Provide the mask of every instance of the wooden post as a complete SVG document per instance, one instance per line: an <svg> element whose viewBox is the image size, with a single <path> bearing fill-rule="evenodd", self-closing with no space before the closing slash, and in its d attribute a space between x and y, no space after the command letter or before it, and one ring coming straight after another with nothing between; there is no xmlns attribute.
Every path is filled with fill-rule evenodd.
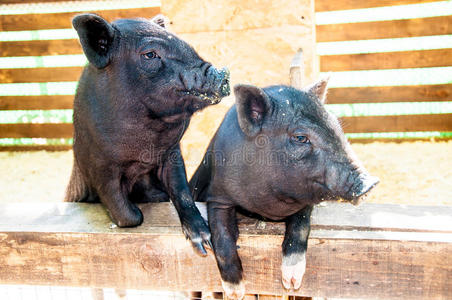
<svg viewBox="0 0 452 300"><path fill-rule="evenodd" d="M300 48L294 56L291 62L290 69L290 85L298 89L301 89L306 82L305 81L305 76L303 58L303 50Z"/></svg>
<svg viewBox="0 0 452 300"><path fill-rule="evenodd" d="M258 221L239 216L239 253L242 259L247 294L288 295L335 298L430 299L446 299L451 295L452 269L452 207L428 207L418 206L361 204L358 208L346 203L329 203L323 206L316 206L312 214L312 228L307 255L307 267L301 289L296 291L285 291L281 284L281 244L284 232L284 223ZM182 234L178 215L171 203L140 204L144 217L144 224L135 228L118 228L113 226L104 208L97 204L65 203L21 203L17 204L0 204L0 284L51 285L104 288L183 291L222 291L220 277L212 252L206 257L198 256ZM201 211L205 216L205 204L198 204Z"/></svg>

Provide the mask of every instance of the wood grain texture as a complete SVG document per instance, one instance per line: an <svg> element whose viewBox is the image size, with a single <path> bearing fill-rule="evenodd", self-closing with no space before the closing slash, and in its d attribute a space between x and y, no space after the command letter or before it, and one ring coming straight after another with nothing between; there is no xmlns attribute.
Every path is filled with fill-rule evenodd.
<svg viewBox="0 0 452 300"><path fill-rule="evenodd" d="M423 101L427 102L432 101L452 101L452 84L444 84L442 85L426 85L404 86L359 87L337 88L329 88L326 102L332 104L353 103L393 102L419 102Z"/></svg>
<svg viewBox="0 0 452 300"><path fill-rule="evenodd" d="M3 57L28 56L36 56L59 55L82 54L83 52L80 44L78 40L74 39L69 39L65 40L42 40L22 41L0 42L0 56Z"/></svg>
<svg viewBox="0 0 452 300"><path fill-rule="evenodd" d="M359 70L371 70L388 69L411 68L437 67L452 66L452 49L436 49L434 50L408 51L398 52L376 53L353 54L343 55L329 55L320 57L320 72L338 71Z"/></svg>
<svg viewBox="0 0 452 300"><path fill-rule="evenodd" d="M74 96L72 95L44 95L40 96L0 96L0 110L38 110L61 109L72 109Z"/></svg>
<svg viewBox="0 0 452 300"><path fill-rule="evenodd" d="M73 135L73 124L69 123L42 124L32 123L19 123L15 124L0 124L0 138L32 138L36 137L45 138L71 138Z"/></svg>
<svg viewBox="0 0 452 300"><path fill-rule="evenodd" d="M320 25L316 26L316 30L317 42L330 42L337 41L360 40L411 37L452 34L452 16L441 16L439 17L421 18L401 20L367 22L340 24Z"/></svg>
<svg viewBox="0 0 452 300"><path fill-rule="evenodd" d="M383 132L404 132L427 131L452 131L452 114L431 114L427 115L409 115L387 116L376 116L344 117L340 118L345 133L360 133Z"/></svg>
<svg viewBox="0 0 452 300"><path fill-rule="evenodd" d="M315 0L315 12L342 10L354 9L367 8L389 6L393 6L402 5L424 3L435 2L439 0L368 0L364 1L360 0L339 0L335 1L325 0Z"/></svg>
<svg viewBox="0 0 452 300"><path fill-rule="evenodd" d="M82 71L84 67L53 67L49 68L35 68L13 69L0 69L0 83L15 83L38 82L51 82L74 81L78 81Z"/></svg>
<svg viewBox="0 0 452 300"><path fill-rule="evenodd" d="M145 223L141 227L125 229L112 227L104 208L95 204L64 203L58 204L42 203L29 205L3 204L0 209L0 284L23 284L104 287L140 289L221 291L219 275L212 252L205 258L196 255L182 234L177 213L170 203L145 204L140 206L144 214ZM446 299L449 294L452 259L450 255L452 248L452 207L406 207L395 205L364 204L357 208L345 203L332 203L321 207L316 207L313 214L313 227L307 254L307 269L301 289L289 294L306 296L395 299ZM241 216L239 220L240 237L238 243L243 263L247 292L268 295L287 295L280 282L281 246L284 229L283 223L263 222ZM205 204L199 204L201 211L205 213ZM421 229L423 224L430 224L429 228ZM389 219L389 226L384 225Z"/></svg>
<svg viewBox="0 0 452 300"><path fill-rule="evenodd" d="M72 18L77 15L85 12L69 12L67 13L37 14L0 15L0 31L13 31L32 30L55 29L72 28ZM146 8L119 9L96 11L89 11L90 13L94 13L99 15L111 22L117 19L124 18L137 18L135 17L151 18L160 12L160 7L148 7Z"/></svg>

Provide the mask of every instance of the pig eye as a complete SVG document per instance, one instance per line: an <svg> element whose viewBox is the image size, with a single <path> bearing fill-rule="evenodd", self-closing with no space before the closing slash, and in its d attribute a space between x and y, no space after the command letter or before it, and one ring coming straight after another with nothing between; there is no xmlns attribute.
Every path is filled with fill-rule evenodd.
<svg viewBox="0 0 452 300"><path fill-rule="evenodd" d="M309 141L308 137L301 135L295 135L291 137L294 142L302 144L310 144L310 139Z"/></svg>
<svg viewBox="0 0 452 300"><path fill-rule="evenodd" d="M156 58L160 58L155 51L152 51L142 54L143 57L148 60L154 59Z"/></svg>

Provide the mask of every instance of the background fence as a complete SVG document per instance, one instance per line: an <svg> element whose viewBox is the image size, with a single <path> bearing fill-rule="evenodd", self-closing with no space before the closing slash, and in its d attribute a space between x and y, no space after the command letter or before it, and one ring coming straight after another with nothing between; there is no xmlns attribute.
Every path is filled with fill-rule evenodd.
<svg viewBox="0 0 452 300"><path fill-rule="evenodd" d="M356 141L406 139L452 138L452 1L400 0L394 1L316 0L315 5L317 48L320 72L331 74L328 108L341 118L348 137ZM0 14L0 148L9 150L45 148L62 149L70 148L72 143L72 103L79 75L86 61L70 21L72 16L83 11L96 12L109 20L120 18L142 16L150 17L160 12L160 8L166 1L94 1L1 5ZM11 3L21 3L34 1L5 1ZM197 126L210 127L198 121ZM256 12L266 8L256 6ZM254 68L242 64L241 68ZM255 84L262 83L257 78ZM212 5L219 1L212 0Z"/></svg>

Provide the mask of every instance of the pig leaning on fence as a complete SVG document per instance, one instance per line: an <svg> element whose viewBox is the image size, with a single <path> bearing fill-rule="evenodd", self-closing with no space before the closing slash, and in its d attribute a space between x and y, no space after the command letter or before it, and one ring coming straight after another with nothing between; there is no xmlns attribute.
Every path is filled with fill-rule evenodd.
<svg viewBox="0 0 452 300"><path fill-rule="evenodd" d="M74 103L74 165L66 196L66 201L102 202L108 211L112 220L120 227L137 226L143 222L143 214L134 203L172 200L180 217L184 233L201 254L206 254L204 246L210 244L210 231L194 204L187 182L185 168L181 155L179 143L193 113L209 105L217 103L225 96L229 95L229 73L226 69L218 70L209 63L200 58L192 47L165 29L164 16L158 16L152 20L140 19L123 19L110 23L97 15L85 14L74 17L73 22L88 62L80 79Z"/></svg>
<svg viewBox="0 0 452 300"><path fill-rule="evenodd" d="M322 201L344 199L354 204L374 186L378 183L378 179L369 175L355 156L336 118L324 109L324 101L326 92L327 80L323 80L302 91L286 86L273 86L262 89L248 85L235 85L236 105L231 108L210 144L203 160L190 182L193 196L196 201L207 201L209 222L214 250L224 289L229 298L240 299L244 296L245 290L242 280L242 268L236 245L238 234L235 212L239 210L256 214L270 220L285 220L286 230L282 248L282 281L285 288L290 289L293 284L294 290L300 287L306 264L305 256L310 228L310 216L313 205Z"/></svg>

